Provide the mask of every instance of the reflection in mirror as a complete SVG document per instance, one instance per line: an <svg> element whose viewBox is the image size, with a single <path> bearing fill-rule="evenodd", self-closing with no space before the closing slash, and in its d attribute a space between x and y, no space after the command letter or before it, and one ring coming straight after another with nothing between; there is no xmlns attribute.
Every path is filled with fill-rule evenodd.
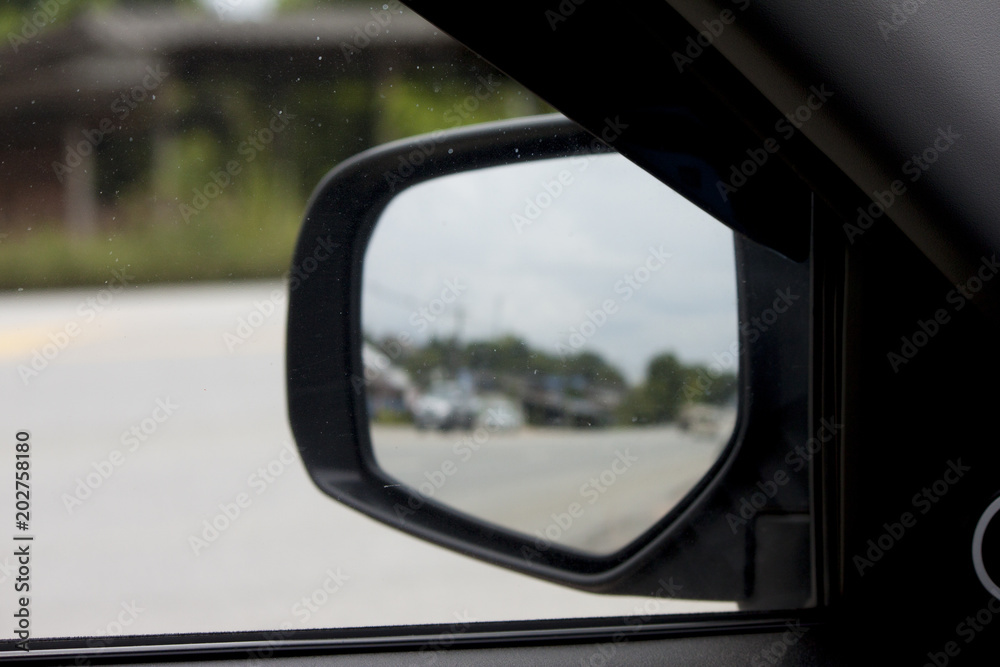
<svg viewBox="0 0 1000 667"><path fill-rule="evenodd" d="M735 427L738 360L735 262L732 231L617 154L608 154L520 163L447 176L408 188L392 201L375 228L364 262L362 301L363 357L372 446L379 467L424 498L533 537L539 550L553 544L603 555L626 546L674 508L720 457Z"/></svg>

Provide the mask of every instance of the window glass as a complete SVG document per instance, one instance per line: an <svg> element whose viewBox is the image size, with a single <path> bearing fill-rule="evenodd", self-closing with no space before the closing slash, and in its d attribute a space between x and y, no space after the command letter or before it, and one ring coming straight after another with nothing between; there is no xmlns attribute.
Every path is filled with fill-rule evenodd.
<svg viewBox="0 0 1000 667"><path fill-rule="evenodd" d="M399 5L213 0L205 3L39 2L24 0L0 8L0 115L6 128L0 147L0 373L4 531L0 531L0 616L29 619L0 627L0 637L15 637L19 626L33 638L464 622L730 610L734 604L666 599L653 590L654 600L581 593L487 565L394 531L333 501L312 486L292 442L285 411L283 355L288 267L308 193L328 169L371 145L421 132L550 110L544 103ZM14 477L19 471L30 493L18 507ZM643 362L625 360L622 373L639 378ZM28 574L19 573L18 550L27 550ZM707 361L700 350L690 363Z"/></svg>

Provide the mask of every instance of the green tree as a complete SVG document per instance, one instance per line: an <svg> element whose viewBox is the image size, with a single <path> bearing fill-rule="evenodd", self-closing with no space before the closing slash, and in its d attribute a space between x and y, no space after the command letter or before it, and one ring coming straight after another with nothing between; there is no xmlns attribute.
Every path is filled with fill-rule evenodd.
<svg viewBox="0 0 1000 667"><path fill-rule="evenodd" d="M453 374L460 362L458 358L461 354L461 345L454 339L444 339L434 338L423 347L414 349L401 359L400 364L409 374L414 383L423 388L427 388L433 379L432 375L436 372L441 372L447 375Z"/></svg>
<svg viewBox="0 0 1000 667"><path fill-rule="evenodd" d="M697 402L719 405L723 404L732 399L736 392L738 385L737 374L725 372L721 373L713 370L703 365L695 365L687 369L683 393L685 399L689 402Z"/></svg>
<svg viewBox="0 0 1000 667"><path fill-rule="evenodd" d="M625 380L621 372L598 354L591 352L585 352L563 359L532 348L522 340L513 336L507 336L496 340L471 343L467 346L463 357L466 366L472 369L493 371L498 374L517 375L533 375L537 374L571 376L581 376L589 385L600 386L625 386Z"/></svg>
<svg viewBox="0 0 1000 667"><path fill-rule="evenodd" d="M676 419L684 402L684 390L688 370L673 353L667 352L654 357L648 364L645 381L628 394L619 409L619 421L626 424L652 424L668 422Z"/></svg>

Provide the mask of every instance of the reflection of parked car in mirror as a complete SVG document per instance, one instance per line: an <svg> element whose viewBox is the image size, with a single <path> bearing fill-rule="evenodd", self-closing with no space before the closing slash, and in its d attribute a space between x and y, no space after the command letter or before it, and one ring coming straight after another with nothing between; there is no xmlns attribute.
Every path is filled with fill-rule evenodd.
<svg viewBox="0 0 1000 667"><path fill-rule="evenodd" d="M443 430L449 430L455 428L472 429L480 412L480 401L473 391L454 381L444 381L432 385L428 391L414 400L412 408L415 426L421 429L433 428Z"/></svg>
<svg viewBox="0 0 1000 667"><path fill-rule="evenodd" d="M519 429L524 425L525 417L523 408L516 402L507 396L498 393L482 394L479 400L480 404L480 410L475 424L477 428L483 427L490 431L506 431Z"/></svg>

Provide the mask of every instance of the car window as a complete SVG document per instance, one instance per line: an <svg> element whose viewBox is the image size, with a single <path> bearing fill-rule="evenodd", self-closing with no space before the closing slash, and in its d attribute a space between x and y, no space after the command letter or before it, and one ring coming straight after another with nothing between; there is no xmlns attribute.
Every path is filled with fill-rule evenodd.
<svg viewBox="0 0 1000 667"><path fill-rule="evenodd" d="M385 527L327 498L308 480L287 425L283 360L288 283L308 275L309 266L289 270L293 244L310 191L328 169L369 146L417 133L552 110L546 104L398 4L219 1L197 4L19 2L0 11L5 42L0 53L0 109L10 129L0 145L0 350L5 448L0 470L5 477L9 548L0 559L0 612L21 620L0 630L4 638L30 638L347 627L524 619L731 611L735 603L685 600L682 590L651 589L646 596L605 596L575 591L478 562ZM442 377L426 397L452 404L462 392L457 378ZM737 338L733 320L729 332L713 351L725 355ZM701 351L689 363L708 363L711 355ZM15 497L15 480L24 483L25 497ZM706 445L716 455L727 437ZM641 378L642 362L636 361L628 372Z"/></svg>

